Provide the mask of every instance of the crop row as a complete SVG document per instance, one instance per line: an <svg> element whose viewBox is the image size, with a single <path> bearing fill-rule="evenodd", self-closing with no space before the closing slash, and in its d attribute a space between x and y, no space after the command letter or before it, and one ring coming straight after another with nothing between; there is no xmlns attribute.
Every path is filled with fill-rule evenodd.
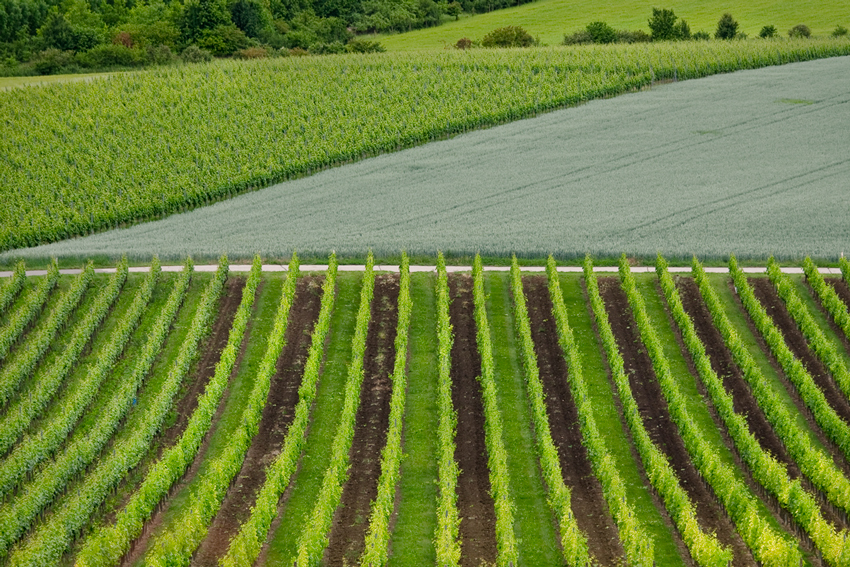
<svg viewBox="0 0 850 567"><path fill-rule="evenodd" d="M6 357L13 344L17 341L21 334L34 318L41 311L58 280L59 271L55 260L50 266L46 276L36 286L18 310L8 318L0 331L0 362ZM18 280L14 280L7 285L12 289Z"/></svg>
<svg viewBox="0 0 850 567"><path fill-rule="evenodd" d="M808 256L804 261L803 267L807 280L822 304L838 326L839 326L849 340L850 338L850 314L848 306L844 303L833 288L827 284L815 265ZM850 268L846 268L845 277L850 282ZM843 272L846 266L850 265L845 259L841 266Z"/></svg>
<svg viewBox="0 0 850 567"><path fill-rule="evenodd" d="M190 504L179 513L179 519L171 530L162 534L152 543L144 562L151 565L187 565L192 554L203 539L235 475L239 472L245 455L257 430L270 387L270 382L280 350L269 352L274 345L269 345L246 407L240 419L238 429L232 433L223 452L209 463L200 480L200 486ZM249 277L243 291L239 307L232 323L227 342L205 394L215 392L205 400L205 406L198 405L189 421L195 421L193 429L187 428L174 448L176 458L160 460L167 465L159 470L159 478L173 482L180 477L190 462L205 436L221 395L233 370L252 311L261 277L262 264L259 256L255 256ZM151 509L156 504L149 499L147 508ZM180 456L178 450L186 451Z"/></svg>
<svg viewBox="0 0 850 567"><path fill-rule="evenodd" d="M330 527L336 510L340 503L349 464L349 454L355 431L355 422L360 400L360 394L364 372L364 359L368 329L371 318L371 304L374 290L375 276L373 271L374 259L371 253L367 257L361 288L360 302L356 319L349 366L344 392L344 403L337 429L332 443L330 463L324 475L320 491L316 499L316 503L299 539L296 557L286 563L304 567L318 565L328 543Z"/></svg>
<svg viewBox="0 0 850 567"><path fill-rule="evenodd" d="M514 255L511 267L511 284L514 301L514 318L525 375L526 391L531 405L537 452L540 465L549 494L547 500L558 522L561 532L561 544L565 561L568 565L583 566L590 563L590 558L586 534L582 533L572 512L571 505L571 492L564 482L558 453L551 435L542 384L539 377L539 373L519 265Z"/></svg>
<svg viewBox="0 0 850 567"><path fill-rule="evenodd" d="M478 349L481 359L481 369L480 384L482 395L485 422L484 426L492 495L494 501L496 521L497 565L502 566L516 565L518 558L517 544L514 529L513 511L515 506L510 491L510 482L507 464L507 455L503 440L501 415L498 408L495 370L490 333L486 310L482 262L480 256L476 255L473 265L473 288L474 314Z"/></svg>
<svg viewBox="0 0 850 567"><path fill-rule="evenodd" d="M0 191L5 205L0 211L0 250L31 246L179 211L341 163L595 98L611 96L648 85L655 78L693 78L717 73L850 53L847 41L809 40L781 42L724 42L537 49L533 51L479 50L472 52L417 53L220 63L113 76L105 80L8 91L0 99L0 113L7 122L0 144Z"/></svg>
<svg viewBox="0 0 850 567"><path fill-rule="evenodd" d="M650 567L655 564L653 540L639 520L627 498L626 485L619 472L617 464L609 451L597 426L582 370L581 355L570 325L559 281L554 258L550 256L547 263L549 290L558 332L558 338L569 368L568 380L572 395L576 405L583 442L586 444L594 473L599 480L607 503L619 530L620 539L624 547L627 563L639 567Z"/></svg>
<svg viewBox="0 0 850 567"><path fill-rule="evenodd" d="M20 290L21 290L26 279L26 270L25 263L21 260L16 263L15 268L11 277L0 289L0 314L3 314L7 307L11 305Z"/></svg>
<svg viewBox="0 0 850 567"><path fill-rule="evenodd" d="M455 457L456 446L455 441L457 418L452 401L451 356L453 337L449 311L450 295L444 257L440 252L437 259L437 281L436 285L437 307L438 363L438 383L439 423L438 430L439 470L438 475L439 492L437 509L438 521L435 537L437 564L443 567L456 567L460 561L461 549L458 537L460 521L457 505L457 481L460 472Z"/></svg>
<svg viewBox="0 0 850 567"><path fill-rule="evenodd" d="M790 315L806 338L810 348L824 364L839 387L846 397L850 398L850 374L840 355L837 347L829 340L815 321L808 309L798 296L790 279L780 271L779 267L772 256L768 262L768 268L767 272L779 295L784 302Z"/></svg>
<svg viewBox="0 0 850 567"><path fill-rule="evenodd" d="M395 350L394 368L391 376L392 390L390 405L389 426L386 443L382 452L381 467L377 496L372 505L365 548L359 564L375 567L386 565L388 558L390 531L390 517L395 505L396 487L399 479L402 456L402 431L407 383L406 372L408 349L408 336L411 314L413 305L410 296L410 286L409 263L407 255L403 253L400 268L400 288L398 302L398 312L397 329L394 346Z"/></svg>
<svg viewBox="0 0 850 567"><path fill-rule="evenodd" d="M756 297L744 273L738 266L736 259L732 256L729 262L730 273L740 298L756 327L762 335L774 356L783 369L786 375L796 388L805 404L824 433L837 444L845 456L850 457L850 426L840 418L831 406L822 391L816 384L800 359L794 356L781 333Z"/></svg>
<svg viewBox="0 0 850 567"><path fill-rule="evenodd" d="M39 362L47 351L55 335L68 319L81 300L94 275L93 265L89 262L83 271L75 280L45 321L34 334L30 335L20 348L16 349L16 355L0 372L0 408L6 405L17 390L20 383L34 372Z"/></svg>
<svg viewBox="0 0 850 567"><path fill-rule="evenodd" d="M624 369L624 363L610 325L600 293L592 262L589 256L584 261L585 280L591 305L599 330L626 421L650 482L660 495L676 527L679 531L692 556L700 565L710 565L715 558L723 558L726 552L714 536L701 528L697 520L695 508L687 493L681 485L667 458L652 441L645 427L636 401L632 393L628 378Z"/></svg>
<svg viewBox="0 0 850 567"><path fill-rule="evenodd" d="M35 431L23 437L0 466L0 495L6 495L25 474L55 451L68 435L100 389L101 384L113 369L141 318L153 294L154 287L160 272L159 260L154 259L151 269L135 296L133 303L109 337L107 343L95 354L96 362L76 388L67 392L62 399L57 401L52 410Z"/></svg>
<svg viewBox="0 0 850 567"><path fill-rule="evenodd" d="M763 375L739 334L735 330L726 314L720 298L711 285L701 264L695 258L692 264L692 272L706 306L711 314L715 326L720 333L736 364L742 372L759 406L795 462L816 487L826 495L827 499L846 513L850 512L850 483L827 454L812 445L807 435L798 428L795 418L784 404Z"/></svg>
<svg viewBox="0 0 850 567"><path fill-rule="evenodd" d="M687 408L684 396L672 374L666 354L646 311L644 301L637 288L626 257L620 259L620 277L638 326L642 341L647 350L671 416L678 430L692 461L701 475L705 479L735 525L739 534L752 551L757 561L767 565L780 565L792 567L800 563L802 556L796 544L787 540L773 529L764 517L759 513L757 500L741 478L736 475L734 469L721 461L717 453L706 440L704 433ZM727 550L728 558L719 553L705 559L705 564L726 565L731 559L731 550Z"/></svg>
<svg viewBox="0 0 850 567"><path fill-rule="evenodd" d="M844 565L848 558L842 556L845 552L842 548L846 538L825 521L815 498L803 489L799 479L791 480L785 468L773 455L763 449L748 427L746 416L734 411L734 401L713 369L704 345L698 336L692 320L685 311L674 282L668 271L666 261L659 255L656 265L657 274L668 305L700 377L739 454L750 470L754 479L778 500L781 506L790 512L796 523L803 528L830 565Z"/></svg>

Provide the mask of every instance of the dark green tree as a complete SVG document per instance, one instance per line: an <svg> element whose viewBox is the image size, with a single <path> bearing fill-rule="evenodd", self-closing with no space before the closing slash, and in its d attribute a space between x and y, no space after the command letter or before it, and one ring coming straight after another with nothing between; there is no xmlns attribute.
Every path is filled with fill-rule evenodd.
<svg viewBox="0 0 850 567"><path fill-rule="evenodd" d="M774 38L777 34L777 30L775 26L771 25L766 25L761 29L759 33L759 37L764 38Z"/></svg>
<svg viewBox="0 0 850 567"><path fill-rule="evenodd" d="M648 24L651 31L651 36L653 41L673 40L679 38L678 31L675 26L677 18L673 10L653 8L652 18L648 19Z"/></svg>
<svg viewBox="0 0 850 567"><path fill-rule="evenodd" d="M614 43L617 39L617 34L616 30L605 22L598 21L590 23L586 26L586 30L590 37L593 43L603 44Z"/></svg>
<svg viewBox="0 0 850 567"><path fill-rule="evenodd" d="M264 3L259 0L235 0L230 7L231 18L234 24L249 37L257 38L266 30L271 27L272 18L269 9Z"/></svg>
<svg viewBox="0 0 850 567"><path fill-rule="evenodd" d="M689 26L684 19L680 19L680 21L674 27L674 33L677 37L677 39L686 40L691 39L691 31Z"/></svg>
<svg viewBox="0 0 850 567"><path fill-rule="evenodd" d="M221 26L226 26L232 24L231 15L224 0L187 0L184 6L180 28L186 43L195 43L205 32L213 30Z"/></svg>
<svg viewBox="0 0 850 567"><path fill-rule="evenodd" d="M717 28L715 34L715 39L723 39L730 40L735 38L739 25L737 21L728 13L724 13L718 22Z"/></svg>

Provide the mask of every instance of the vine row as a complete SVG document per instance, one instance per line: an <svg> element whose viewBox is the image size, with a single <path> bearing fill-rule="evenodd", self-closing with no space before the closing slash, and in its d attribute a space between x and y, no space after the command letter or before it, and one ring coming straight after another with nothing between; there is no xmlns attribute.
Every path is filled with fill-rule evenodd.
<svg viewBox="0 0 850 567"><path fill-rule="evenodd" d="M26 269L24 260L19 260L16 265L12 275L6 284L0 290L0 314L2 314L5 310L14 300L20 290L21 290L26 279Z"/></svg>
<svg viewBox="0 0 850 567"><path fill-rule="evenodd" d="M806 257L803 264L803 268L808 282L834 321L842 330L847 338L850 339L850 313L848 313L848 307L841 299L833 288L827 284L815 265L809 257ZM850 267L847 272L850 273Z"/></svg>
<svg viewBox="0 0 850 567"><path fill-rule="evenodd" d="M625 483L620 475L615 459L608 450L594 418L592 403L589 399L587 385L584 380L580 353L569 321L558 277L555 260L551 255L547 263L547 271L550 296L553 306L553 312L557 326L559 343L564 353L569 371L568 381L577 410L582 438L587 447L587 451L594 473L600 481L605 499L618 527L620 538L624 547L627 563L636 567L654 567L654 544L651 537L636 515L633 508L628 502Z"/></svg>
<svg viewBox="0 0 850 567"><path fill-rule="evenodd" d="M587 256L584 262L585 281L592 309L594 313L627 424L651 484L660 495L672 519L694 560L701 565L714 565L713 560L726 558L725 567L731 559L731 554L723 548L714 535L704 531L698 522L694 505L680 483L667 458L652 441L645 427L624 369L624 363L610 325L600 293L591 258Z"/></svg>
<svg viewBox="0 0 850 567"><path fill-rule="evenodd" d="M26 328L43 308L48 298L50 293L57 283L59 274L58 267L54 260L50 266L45 277L40 281L21 307L7 319L0 332L0 362L4 359ZM9 288L15 283L14 279L9 285ZM0 309L1 314L4 309Z"/></svg>

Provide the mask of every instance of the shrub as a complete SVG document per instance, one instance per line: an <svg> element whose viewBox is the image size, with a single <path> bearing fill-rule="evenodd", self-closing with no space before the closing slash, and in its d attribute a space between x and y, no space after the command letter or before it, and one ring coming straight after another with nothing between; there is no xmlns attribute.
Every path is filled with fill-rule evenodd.
<svg viewBox="0 0 850 567"><path fill-rule="evenodd" d="M73 53L69 51L64 51L54 48L48 48L39 54L36 59L34 64L34 68L37 73L41 75L57 74L62 71L67 71L69 67L73 64Z"/></svg>
<svg viewBox="0 0 850 567"><path fill-rule="evenodd" d="M209 51L214 55L219 56L225 56L230 55L240 49L249 47L249 41L245 33L233 24L228 25L221 25L211 30L204 30L198 43L198 46Z"/></svg>
<svg viewBox="0 0 850 567"><path fill-rule="evenodd" d="M723 39L730 40L736 37L739 24L729 13L724 13L718 22L717 28L715 34L715 39Z"/></svg>
<svg viewBox="0 0 850 567"><path fill-rule="evenodd" d="M457 49L463 50L471 48L473 44L472 40L465 37L460 39L455 43L454 47Z"/></svg>
<svg viewBox="0 0 850 567"><path fill-rule="evenodd" d="M832 37L843 37L848 35L848 29L840 25L838 25L833 31L831 34Z"/></svg>
<svg viewBox="0 0 850 567"><path fill-rule="evenodd" d="M598 21L590 23L586 26L586 30L590 37L593 43L603 44L614 43L617 39L617 32L605 22Z"/></svg>
<svg viewBox="0 0 850 567"><path fill-rule="evenodd" d="M356 39L356 38L349 41L346 46L346 51L350 53L378 53L386 51L385 47L378 41L371 41L363 39Z"/></svg>
<svg viewBox="0 0 850 567"><path fill-rule="evenodd" d="M313 54L340 54L346 52L346 46L341 42L336 41L332 42L326 43L319 42L309 45L309 52Z"/></svg>
<svg viewBox="0 0 850 567"><path fill-rule="evenodd" d="M748 36L745 32L739 32L735 35L734 39L739 40L746 40Z"/></svg>
<svg viewBox="0 0 850 567"><path fill-rule="evenodd" d="M709 33L703 30L700 30L692 35L692 39L697 40L709 40L711 37Z"/></svg>
<svg viewBox="0 0 850 567"><path fill-rule="evenodd" d="M771 38L776 37L777 33L776 27L772 25L765 25L759 33L759 37L764 38Z"/></svg>
<svg viewBox="0 0 850 567"><path fill-rule="evenodd" d="M210 61L212 59L212 55L209 51L202 49L195 44L191 44L184 49L180 56L183 61L187 63L197 63Z"/></svg>
<svg viewBox="0 0 850 567"><path fill-rule="evenodd" d="M647 21L651 32L652 41L673 40L679 38L677 29L675 25L677 17L672 10L653 8L652 17Z"/></svg>
<svg viewBox="0 0 850 567"><path fill-rule="evenodd" d="M628 31L630 30L617 30L617 43L635 43L650 42L652 38L649 34L642 30Z"/></svg>
<svg viewBox="0 0 850 567"><path fill-rule="evenodd" d="M563 45L575 45L588 44L593 43L593 39L589 32L585 29L574 32L572 35L564 35Z"/></svg>
<svg viewBox="0 0 850 567"><path fill-rule="evenodd" d="M97 46L86 52L80 54L76 57L81 66L91 68L100 68L116 66L131 67L142 65L146 62L146 53L138 49L132 49L120 44L105 44Z"/></svg>
<svg viewBox="0 0 850 567"><path fill-rule="evenodd" d="M535 44L535 40L525 29L520 26L508 26L491 31L483 39L481 44L485 47L497 47L501 48L508 47L529 47Z"/></svg>
<svg viewBox="0 0 850 567"><path fill-rule="evenodd" d="M310 54L308 51L302 48L298 47L294 47L294 48L288 50L289 57L290 56L306 56Z"/></svg>
<svg viewBox="0 0 850 567"><path fill-rule="evenodd" d="M687 40L691 39L691 31L689 26L685 20L681 19L678 24L674 28L675 34L678 39Z"/></svg>
<svg viewBox="0 0 850 567"><path fill-rule="evenodd" d="M161 65L171 63L176 60L176 57L169 46L164 44L161 44L156 46L150 46L146 47L147 59L150 63Z"/></svg>
<svg viewBox="0 0 850 567"><path fill-rule="evenodd" d="M790 29L788 32L788 35L793 38L809 38L811 35L811 31L809 27L803 24L798 24Z"/></svg>
<svg viewBox="0 0 850 567"><path fill-rule="evenodd" d="M269 53L267 49L259 46L255 46L239 50L234 54L236 58L243 59L259 59L268 57Z"/></svg>

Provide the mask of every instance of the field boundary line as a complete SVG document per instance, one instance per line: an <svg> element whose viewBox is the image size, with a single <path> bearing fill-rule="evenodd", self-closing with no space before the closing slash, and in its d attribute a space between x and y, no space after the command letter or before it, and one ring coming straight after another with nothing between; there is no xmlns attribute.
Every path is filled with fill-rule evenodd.
<svg viewBox="0 0 850 567"><path fill-rule="evenodd" d="M288 272L288 266L280 264L262 264L262 272ZM326 264L301 265L300 272L325 272L328 268ZM437 265L410 265L409 269L411 273L418 272L437 272ZM365 272L365 265L339 265L337 269L342 272ZM584 269L580 266L557 266L557 273L581 273ZM374 272L399 272L399 265L374 265ZM194 265L194 272L215 272L219 266L215 264ZM842 276L841 268L817 267L818 271L823 275L831 275ZM744 267L740 270L748 274L758 274L767 273L767 266L763 267ZM446 272L472 272L472 266L461 265L459 266L446 266ZM231 272L250 272L251 264L234 264L229 267ZM510 266L482 266L483 271L496 272L510 272ZM630 268L633 273L655 273L654 266L637 266ZM785 274L804 274L804 268L796 267L781 267L780 271ZM546 266L521 266L521 272L546 272ZM618 272L618 266L593 266L593 272ZM79 275L84 270L79 268L59 269L60 275ZM670 273L691 273L691 266L668 267ZM181 265L161 266L161 272L180 272L185 267ZM728 267L707 267L703 269L707 273L729 273ZM150 266L128 267L129 273L146 273L150 271ZM47 275L48 270L26 270L26 277ZM117 268L95 268L95 274L114 274ZM0 271L0 278L11 278L15 271Z"/></svg>

